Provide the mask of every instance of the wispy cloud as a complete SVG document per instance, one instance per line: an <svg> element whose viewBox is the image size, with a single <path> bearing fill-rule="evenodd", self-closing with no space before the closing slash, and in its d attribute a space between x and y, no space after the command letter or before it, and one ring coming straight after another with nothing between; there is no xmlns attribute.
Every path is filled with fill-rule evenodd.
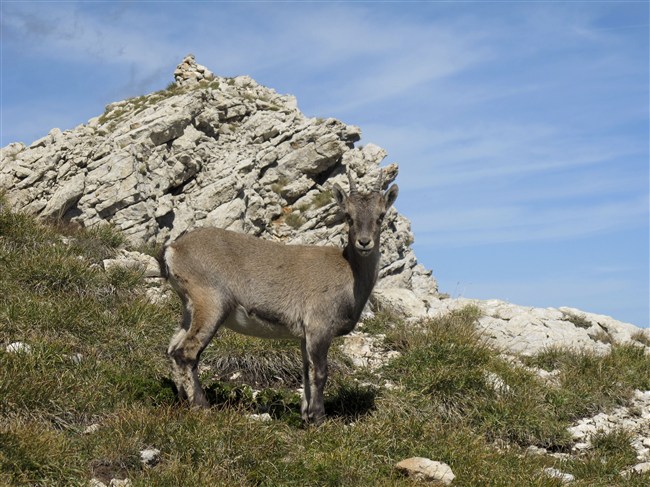
<svg viewBox="0 0 650 487"><path fill-rule="evenodd" d="M95 64L100 63L118 64L123 63L136 63L140 66L158 68L166 56L167 46L163 39L158 39L154 42L148 41L145 32L150 31L152 19L140 18L141 23L140 29L134 29L134 25L107 23L104 14L109 17L116 17L116 11L106 4L98 6L99 10L86 10L82 4L71 2L38 3L38 9L34 3L24 3L8 3L3 6L3 36L7 42L14 42L28 49L27 56L45 55L49 60L71 61Z"/></svg>
<svg viewBox="0 0 650 487"><path fill-rule="evenodd" d="M449 209L432 210L411 215L419 245L434 244L440 246L469 246L502 243L541 241L559 241L578 238L640 226L648 213L648 206L650 202L645 195L611 202L599 202L572 206L568 204L552 206L544 205L527 206L521 205L498 205L475 208L464 207Z"/></svg>

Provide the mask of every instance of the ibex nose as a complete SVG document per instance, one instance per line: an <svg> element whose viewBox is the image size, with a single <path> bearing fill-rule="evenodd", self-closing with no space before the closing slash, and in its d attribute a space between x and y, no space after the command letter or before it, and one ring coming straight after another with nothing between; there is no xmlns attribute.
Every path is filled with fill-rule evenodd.
<svg viewBox="0 0 650 487"><path fill-rule="evenodd" d="M357 241L357 247L361 250L369 250L373 248L374 246L373 242L371 238L358 238Z"/></svg>

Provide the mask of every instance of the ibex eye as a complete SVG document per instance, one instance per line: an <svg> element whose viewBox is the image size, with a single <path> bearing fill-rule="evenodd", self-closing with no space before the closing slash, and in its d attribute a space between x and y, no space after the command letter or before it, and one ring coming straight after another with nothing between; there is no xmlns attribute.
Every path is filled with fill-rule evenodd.
<svg viewBox="0 0 650 487"><path fill-rule="evenodd" d="M381 224L385 216L385 213L381 213L383 214L380 214L377 220L377 223L380 224Z"/></svg>
<svg viewBox="0 0 650 487"><path fill-rule="evenodd" d="M348 224L351 225L353 224L353 220L351 216L348 214L346 214L345 217Z"/></svg>

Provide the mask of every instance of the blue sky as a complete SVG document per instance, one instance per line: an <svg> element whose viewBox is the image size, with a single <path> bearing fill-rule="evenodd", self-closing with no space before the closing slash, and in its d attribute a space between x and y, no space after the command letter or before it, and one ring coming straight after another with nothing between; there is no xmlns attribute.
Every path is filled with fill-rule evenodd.
<svg viewBox="0 0 650 487"><path fill-rule="evenodd" d="M177 63L188 53L221 77L248 74L261 83L297 97L301 111L312 117L334 117L363 128L362 144L372 142L388 150L387 162L400 163L398 210L412 220L417 258L437 277L441 290L455 297L497 298L532 306L573 306L643 326L649 325L649 5L648 1L514 2L14 2L2 0L2 107L1 146L14 141L32 142L55 127L67 130L103 112L105 104L167 87Z"/></svg>

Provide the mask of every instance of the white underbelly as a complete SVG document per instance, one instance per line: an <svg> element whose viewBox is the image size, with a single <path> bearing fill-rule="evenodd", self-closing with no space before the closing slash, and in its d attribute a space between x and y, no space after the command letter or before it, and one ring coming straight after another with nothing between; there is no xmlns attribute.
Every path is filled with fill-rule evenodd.
<svg viewBox="0 0 650 487"><path fill-rule="evenodd" d="M300 338L295 335L284 325L267 321L247 311L244 307L240 305L230 314L223 325L236 332L243 334L262 338L281 339L285 339L290 338L295 339Z"/></svg>

